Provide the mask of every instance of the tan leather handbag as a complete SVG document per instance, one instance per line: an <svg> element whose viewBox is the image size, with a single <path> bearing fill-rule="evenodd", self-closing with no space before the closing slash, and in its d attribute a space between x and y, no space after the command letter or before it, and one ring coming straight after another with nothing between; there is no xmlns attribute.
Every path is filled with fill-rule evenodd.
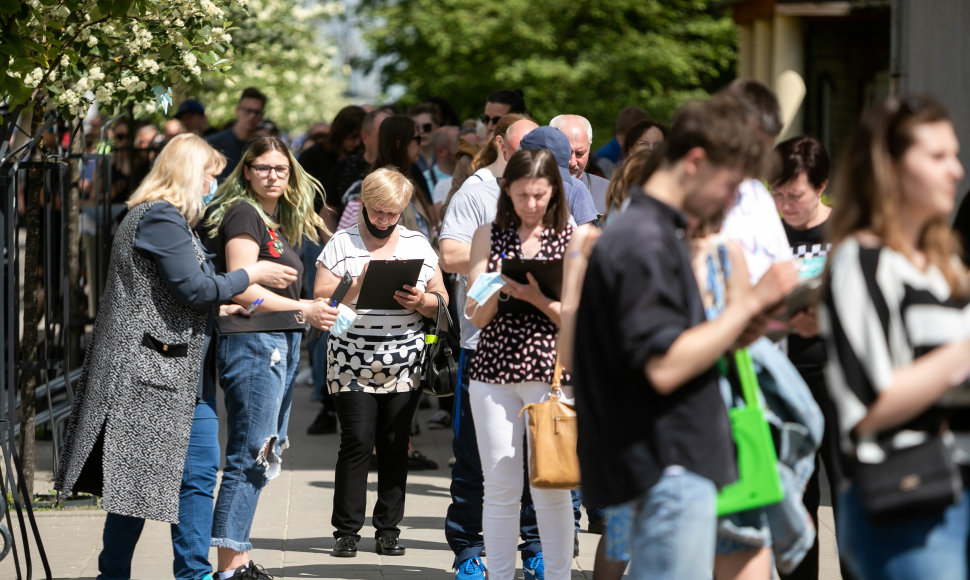
<svg viewBox="0 0 970 580"><path fill-rule="evenodd" d="M529 411L528 417L530 450L529 459L530 484L535 488L574 489L580 487L580 472L577 451L578 432L576 411L572 405L561 402L561 366L557 357L553 381L549 400L524 406L520 411L519 416L525 411Z"/></svg>

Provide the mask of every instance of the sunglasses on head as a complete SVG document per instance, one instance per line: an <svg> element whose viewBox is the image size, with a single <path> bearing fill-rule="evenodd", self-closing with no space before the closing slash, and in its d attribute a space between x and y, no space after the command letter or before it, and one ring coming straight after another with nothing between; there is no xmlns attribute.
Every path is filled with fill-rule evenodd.
<svg viewBox="0 0 970 580"><path fill-rule="evenodd" d="M501 117L499 116L490 117L486 114L482 114L479 119L484 125L492 124L492 125L496 124L500 121Z"/></svg>

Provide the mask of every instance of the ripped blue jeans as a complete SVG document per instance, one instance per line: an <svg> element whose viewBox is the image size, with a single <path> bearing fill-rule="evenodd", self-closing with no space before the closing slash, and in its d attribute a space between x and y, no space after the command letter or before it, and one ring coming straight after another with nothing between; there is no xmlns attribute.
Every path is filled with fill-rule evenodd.
<svg viewBox="0 0 970 580"><path fill-rule="evenodd" d="M280 473L282 461L279 454L288 446L287 431L295 376L298 369L301 339L300 332L264 332L225 335L219 336L217 366L220 383L224 391L227 416L226 462L214 511L211 545L243 552L251 550L250 531L261 489Z"/></svg>

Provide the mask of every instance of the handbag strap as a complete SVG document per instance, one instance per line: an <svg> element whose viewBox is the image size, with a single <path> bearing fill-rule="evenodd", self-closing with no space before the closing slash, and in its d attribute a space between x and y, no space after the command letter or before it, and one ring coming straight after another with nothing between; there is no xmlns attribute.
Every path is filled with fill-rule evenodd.
<svg viewBox="0 0 970 580"><path fill-rule="evenodd" d="M447 307L444 306L444 301L442 295L438 292L431 292L437 299L437 310L435 320L435 329L433 334L427 334L425 339L427 344L438 343L441 329L441 319L443 313L448 325L448 332L452 334L453 338L457 338L453 322Z"/></svg>
<svg viewBox="0 0 970 580"><path fill-rule="evenodd" d="M553 380L551 386L552 393L558 397L559 392L561 391L561 382L562 368L558 352L557 352L554 370Z"/></svg>
<svg viewBox="0 0 970 580"><path fill-rule="evenodd" d="M747 348L735 350L735 362L740 382L743 398L746 406L751 407L759 405L758 392L759 387L750 352Z"/></svg>

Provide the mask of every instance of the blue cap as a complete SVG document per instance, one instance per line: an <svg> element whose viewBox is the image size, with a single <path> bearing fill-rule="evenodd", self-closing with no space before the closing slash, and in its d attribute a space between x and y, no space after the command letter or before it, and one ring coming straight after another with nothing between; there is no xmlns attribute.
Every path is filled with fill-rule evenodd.
<svg viewBox="0 0 970 580"><path fill-rule="evenodd" d="M174 118L179 120L184 114L192 113L205 114L205 108L200 102L194 99L189 99L180 104Z"/></svg>

